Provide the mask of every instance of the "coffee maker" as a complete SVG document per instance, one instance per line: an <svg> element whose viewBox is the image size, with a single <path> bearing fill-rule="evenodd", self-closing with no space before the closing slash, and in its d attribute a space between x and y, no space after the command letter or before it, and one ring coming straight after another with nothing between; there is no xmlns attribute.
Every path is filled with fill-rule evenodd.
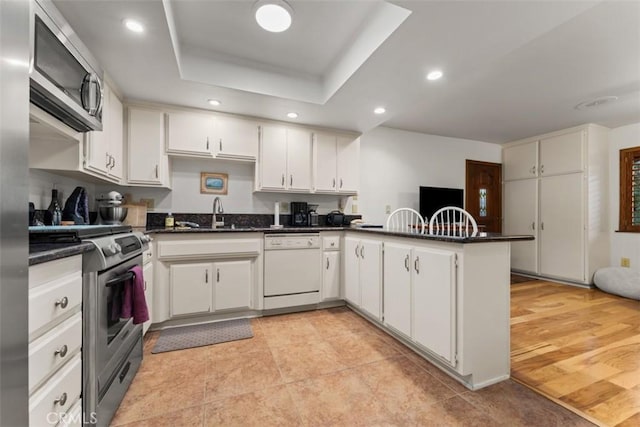
<svg viewBox="0 0 640 427"><path fill-rule="evenodd" d="M308 218L308 213L309 211L307 202L290 202L291 216L291 220L290 225L300 227L309 225Z"/></svg>
<svg viewBox="0 0 640 427"><path fill-rule="evenodd" d="M318 226L319 224L319 217L317 212L318 204L309 204L308 207L308 225L313 227L314 226Z"/></svg>

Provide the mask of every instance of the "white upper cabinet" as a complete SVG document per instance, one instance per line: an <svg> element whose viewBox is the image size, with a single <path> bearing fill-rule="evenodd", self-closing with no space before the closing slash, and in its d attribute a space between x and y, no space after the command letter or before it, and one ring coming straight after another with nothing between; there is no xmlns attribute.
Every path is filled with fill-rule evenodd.
<svg viewBox="0 0 640 427"><path fill-rule="evenodd" d="M164 112L136 107L128 107L128 132L127 136L128 154L128 184L140 184L156 186L168 186L168 160L164 150L165 129L164 124Z"/></svg>
<svg viewBox="0 0 640 427"><path fill-rule="evenodd" d="M546 176L565 173L580 172L584 169L585 142L584 131L578 131L540 140L540 162L539 171L541 176Z"/></svg>
<svg viewBox="0 0 640 427"><path fill-rule="evenodd" d="M216 119L216 137L214 147L216 158L255 161L258 154L258 123L253 121L226 116L218 116Z"/></svg>
<svg viewBox="0 0 640 427"><path fill-rule="evenodd" d="M337 143L335 135L323 133L316 133L314 136L315 147L314 148L314 188L316 192L337 192Z"/></svg>
<svg viewBox="0 0 640 427"><path fill-rule="evenodd" d="M321 193L333 193L337 192L341 193L352 194L357 193L359 185L359 138L348 137L325 133L316 133L314 138L315 142L314 153L314 191Z"/></svg>
<svg viewBox="0 0 640 427"><path fill-rule="evenodd" d="M123 105L109 86L105 86L104 91L104 103L102 112L103 126L103 130L85 133L84 150L84 167L88 170L105 176L115 182L119 182L122 177L123 151Z"/></svg>
<svg viewBox="0 0 640 427"><path fill-rule="evenodd" d="M508 147L503 150L503 159L504 181L520 179L532 178L537 176L538 158L538 141L533 141L527 143Z"/></svg>
<svg viewBox="0 0 640 427"><path fill-rule="evenodd" d="M338 136L337 141L337 188L339 192L352 194L357 193L359 186L359 162L360 142L359 138L353 139L353 138Z"/></svg>
<svg viewBox="0 0 640 427"><path fill-rule="evenodd" d="M205 114L178 112L171 112L166 115L167 125L167 140L166 153L171 154L212 157L212 147L214 135L214 120L213 116Z"/></svg>
<svg viewBox="0 0 640 427"><path fill-rule="evenodd" d="M311 132L303 129L297 129L276 125L265 125L261 126L260 164L256 171L257 175L257 189L264 190L307 191L311 191L311 149L312 145Z"/></svg>

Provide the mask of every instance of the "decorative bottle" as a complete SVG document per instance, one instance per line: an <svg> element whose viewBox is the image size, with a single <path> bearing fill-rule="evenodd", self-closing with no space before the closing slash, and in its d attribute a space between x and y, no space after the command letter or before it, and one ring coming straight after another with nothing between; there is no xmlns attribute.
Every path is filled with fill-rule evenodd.
<svg viewBox="0 0 640 427"><path fill-rule="evenodd" d="M52 189L52 199L50 204L45 213L44 218L45 225L52 225L59 226L61 223L62 211L59 204L58 199L58 189Z"/></svg>
<svg viewBox="0 0 640 427"><path fill-rule="evenodd" d="M173 213L169 213L167 217L165 217L165 228L173 228L175 224L173 215L171 214Z"/></svg>

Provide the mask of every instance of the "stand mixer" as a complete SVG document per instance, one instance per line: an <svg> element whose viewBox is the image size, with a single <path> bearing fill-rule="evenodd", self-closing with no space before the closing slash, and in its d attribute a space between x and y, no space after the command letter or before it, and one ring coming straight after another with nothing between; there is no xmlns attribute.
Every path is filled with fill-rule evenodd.
<svg viewBox="0 0 640 427"><path fill-rule="evenodd" d="M111 225L120 225L127 215L128 208L121 206L123 198L121 194L115 191L112 191L107 194L102 194L96 199L98 214L98 224Z"/></svg>

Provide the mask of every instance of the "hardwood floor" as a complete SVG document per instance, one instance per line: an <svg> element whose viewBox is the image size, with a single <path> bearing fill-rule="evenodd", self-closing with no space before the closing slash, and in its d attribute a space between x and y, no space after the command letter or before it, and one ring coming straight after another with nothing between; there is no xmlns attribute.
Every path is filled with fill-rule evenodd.
<svg viewBox="0 0 640 427"><path fill-rule="evenodd" d="M511 357L513 378L604 425L621 427L640 426L640 301L617 297L597 290L580 288L543 281L514 283L511 288Z"/></svg>

